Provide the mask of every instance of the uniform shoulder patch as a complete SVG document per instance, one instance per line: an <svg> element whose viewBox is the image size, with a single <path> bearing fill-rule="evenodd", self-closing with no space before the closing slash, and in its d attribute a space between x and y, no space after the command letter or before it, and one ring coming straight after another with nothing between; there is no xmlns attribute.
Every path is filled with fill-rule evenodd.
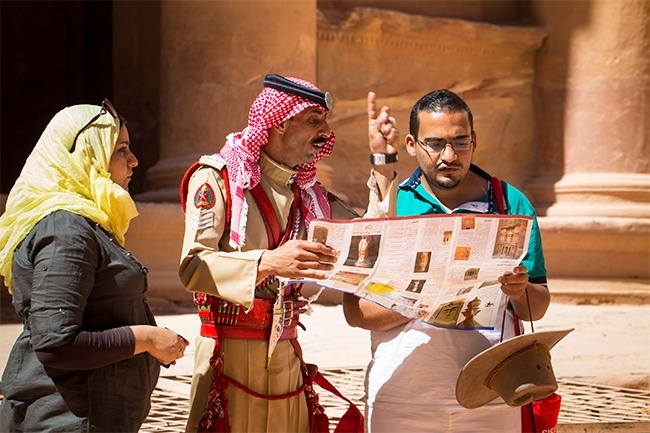
<svg viewBox="0 0 650 433"><path fill-rule="evenodd" d="M213 207L215 203L215 194L213 188L206 182L199 187L196 192L194 198L194 204L196 208L203 209L209 209Z"/></svg>

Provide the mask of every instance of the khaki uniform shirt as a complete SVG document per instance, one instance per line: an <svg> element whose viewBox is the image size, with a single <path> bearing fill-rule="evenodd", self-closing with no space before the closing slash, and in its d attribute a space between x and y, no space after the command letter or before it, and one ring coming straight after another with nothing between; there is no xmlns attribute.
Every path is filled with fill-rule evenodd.
<svg viewBox="0 0 650 433"><path fill-rule="evenodd" d="M179 275L186 289L191 292L202 292L220 297L250 309L254 297L275 298L278 286L276 282L256 293L257 267L261 256L268 247L268 239L262 216L249 190L244 193L248 209L244 248L238 251L229 246L230 232L225 223L227 208L226 190L220 169L222 165L212 158L204 157L201 161L206 164L196 171L189 182L186 213L186 224ZM221 352L224 362L223 373L256 392L267 395L280 395L295 391L302 383L300 363L289 340L280 340L273 353L270 366L266 369L268 341L224 339L221 346ZM308 416L304 394L288 399L272 401L253 397L231 385L226 392L231 431L287 432L308 431ZM259 163L262 175L260 184L273 206L281 226L286 227L294 196L291 187L297 171L278 164L261 152ZM208 363L214 347L213 339L198 337L191 393L190 412L187 431L196 431L208 399L208 393L214 374ZM352 209L337 199L330 202L333 219L350 219L358 216ZM213 205L208 208L195 206L195 198L200 190L214 192ZM305 239L304 220L300 227L299 238Z"/></svg>

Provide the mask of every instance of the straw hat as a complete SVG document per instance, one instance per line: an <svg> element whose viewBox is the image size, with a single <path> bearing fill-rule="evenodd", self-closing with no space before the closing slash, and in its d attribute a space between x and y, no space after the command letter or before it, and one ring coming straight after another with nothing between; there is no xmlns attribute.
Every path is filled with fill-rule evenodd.
<svg viewBox="0 0 650 433"><path fill-rule="evenodd" d="M457 401L465 408L475 408L485 405L499 396L510 406L518 407L550 395L557 390L557 383L551 364L550 349L574 328L555 331L540 332L517 336L496 345L482 352L470 360L463 368L457 380L456 391Z"/></svg>

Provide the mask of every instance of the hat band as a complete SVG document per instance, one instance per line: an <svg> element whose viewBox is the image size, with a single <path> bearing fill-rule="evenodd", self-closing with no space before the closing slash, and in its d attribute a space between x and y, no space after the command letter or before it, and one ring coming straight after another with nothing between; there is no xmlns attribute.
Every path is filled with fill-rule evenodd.
<svg viewBox="0 0 650 433"><path fill-rule="evenodd" d="M491 385L492 381L497 374L509 363L513 360L520 356L533 350L537 350L546 353L550 357L550 351L547 346L537 342L534 342L533 344L526 347L514 353L509 356L494 368L488 376L485 381L485 386L492 390Z"/></svg>
<svg viewBox="0 0 650 433"><path fill-rule="evenodd" d="M328 91L324 93L299 84L277 74L267 74L263 82L263 85L287 93L302 97L316 103L330 111L332 107L332 98Z"/></svg>

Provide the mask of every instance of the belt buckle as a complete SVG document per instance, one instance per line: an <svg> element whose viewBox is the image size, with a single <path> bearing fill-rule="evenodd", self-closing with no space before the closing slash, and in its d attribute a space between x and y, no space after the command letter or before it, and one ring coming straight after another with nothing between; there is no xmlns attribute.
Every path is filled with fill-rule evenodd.
<svg viewBox="0 0 650 433"><path fill-rule="evenodd" d="M289 301L284 301L283 306L283 326L285 327L289 327L292 323L293 322L294 302L291 300L287 300ZM287 313L289 313L289 314L287 318Z"/></svg>

